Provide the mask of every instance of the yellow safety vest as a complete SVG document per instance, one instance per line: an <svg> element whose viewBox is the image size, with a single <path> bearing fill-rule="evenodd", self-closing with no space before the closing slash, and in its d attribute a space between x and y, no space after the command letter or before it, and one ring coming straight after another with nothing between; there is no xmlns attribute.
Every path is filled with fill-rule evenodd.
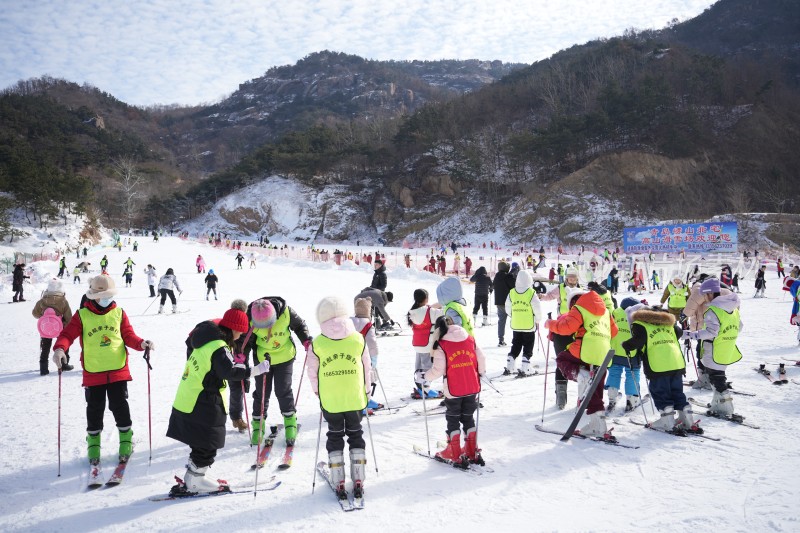
<svg viewBox="0 0 800 533"><path fill-rule="evenodd" d="M510 326L513 331L530 331L534 329L536 320L532 302L535 292L532 288L528 288L525 292L519 293L515 288L510 291L509 295L511 302L511 321Z"/></svg>
<svg viewBox="0 0 800 533"><path fill-rule="evenodd" d="M323 335L316 336L312 341L313 353L319 358L318 383L318 388L320 403L323 409L330 413L339 413L362 410L366 407L368 400L365 388L364 370L362 362L362 356L366 345L364 337L357 331L342 339L331 339Z"/></svg>
<svg viewBox="0 0 800 533"><path fill-rule="evenodd" d="M213 353L220 348L228 348L224 340L219 339L208 342L200 348L194 349L187 362L178 388L173 406L177 410L187 414L193 412L195 405L200 394L204 389L203 383L206 376L211 370ZM225 391L227 387L227 381L223 379L219 392L223 402L223 408L227 414L227 395Z"/></svg>
<svg viewBox="0 0 800 533"><path fill-rule="evenodd" d="M648 363L651 370L659 373L685 369L685 362L673 326L656 325L640 321L634 322L644 327L647 334L646 354Z"/></svg>
<svg viewBox="0 0 800 533"><path fill-rule="evenodd" d="M462 305L457 302L453 301L446 304L443 309L443 312L445 315L448 309L453 309L460 317L462 321L461 327L465 329L470 336L473 336L473 325L470 318L468 314L465 313Z"/></svg>
<svg viewBox="0 0 800 533"><path fill-rule="evenodd" d="M611 346L617 356L628 356L622 347L622 343L632 338L630 327L625 310L620 307L612 311L612 315L618 327L618 333L615 337L611 338Z"/></svg>
<svg viewBox="0 0 800 533"><path fill-rule="evenodd" d="M736 341L739 335L740 315L739 310L735 309L731 314L721 308L711 305L705 313L712 312L717 316L720 324L720 328L716 337L711 341L713 345L713 359L715 363L722 365L729 365L739 361L743 356L736 345Z"/></svg>
<svg viewBox="0 0 800 533"><path fill-rule="evenodd" d="M684 286L677 288L671 281L667 287L669 292L668 307L682 309L686 306L688 295L688 289Z"/></svg>
<svg viewBox="0 0 800 533"><path fill-rule="evenodd" d="M567 300L566 283L559 283L559 316L564 314L569 311L569 303Z"/></svg>
<svg viewBox="0 0 800 533"><path fill-rule="evenodd" d="M613 312L614 308L613 301L611 295L609 291L606 291L606 292L602 294L597 293L600 296L604 303L606 308L610 313Z"/></svg>
<svg viewBox="0 0 800 533"><path fill-rule="evenodd" d="M580 357L582 361L590 365L598 366L602 364L611 346L610 320L611 316L606 308L602 316L595 315L578 305L576 305L583 319L583 326L586 331L581 341Z"/></svg>
<svg viewBox="0 0 800 533"><path fill-rule="evenodd" d="M87 372L94 373L112 371L121 369L126 365L127 353L120 330L122 318L122 309L117 307L102 315L96 314L84 307L79 310L82 326L83 362L84 368Z"/></svg>
<svg viewBox="0 0 800 533"><path fill-rule="evenodd" d="M290 314L287 307L278 317L272 328L253 328L253 334L256 338L256 357L259 363L265 360L267 355L269 355L271 365L276 365L292 360L296 354L296 349L291 337L291 333L289 329L290 319Z"/></svg>

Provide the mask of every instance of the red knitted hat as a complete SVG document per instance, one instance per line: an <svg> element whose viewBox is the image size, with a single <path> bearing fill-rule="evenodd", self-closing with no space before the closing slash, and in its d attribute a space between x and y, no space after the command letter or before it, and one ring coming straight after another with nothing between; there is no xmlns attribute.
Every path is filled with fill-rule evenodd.
<svg viewBox="0 0 800 533"><path fill-rule="evenodd" d="M242 333L246 333L249 328L249 321L246 313L238 309L232 309L227 310L224 314L219 324L232 330L241 332Z"/></svg>

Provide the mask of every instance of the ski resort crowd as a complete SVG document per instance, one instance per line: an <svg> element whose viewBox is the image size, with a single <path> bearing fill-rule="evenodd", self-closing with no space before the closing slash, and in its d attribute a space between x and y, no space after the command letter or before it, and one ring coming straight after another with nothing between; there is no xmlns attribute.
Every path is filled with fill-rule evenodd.
<svg viewBox="0 0 800 533"><path fill-rule="evenodd" d="M644 298L626 297L617 303L619 269L615 266L604 281L581 284L575 264L552 266L547 278L534 279L545 260L543 248L538 259L525 256L526 269L516 262L500 261L493 279L482 265L468 278L475 291L470 311L459 277L447 277L436 286L435 303L426 289L417 288L403 321L411 330L409 354L414 353L412 399L434 400L434 408L445 410L447 444L431 458L462 469L484 468L476 422L482 384L491 385L484 354L475 339L475 328L490 326L489 298L496 308L498 347L509 346L503 375L516 380L541 374L531 363L537 341L548 364L551 343L555 357L554 383L557 409L567 408L567 381L577 381L579 408L568 434L616 444L605 419L624 391L626 412L638 408L649 394L660 416L648 424L651 429L683 436L704 433L683 390L688 353L699 377L690 386L714 391L707 415L741 423L741 416L735 413L727 368L742 358L736 342L744 327L739 313L740 302L729 267L718 276L694 270L685 277L675 271L654 306ZM224 445L228 419L238 431L251 431L250 441L264 461L279 433L283 432L289 460L298 432L296 403L304 374L318 399L327 428L327 463L318 467L342 503L363 498L367 459L362 417L389 407L377 401L380 337L399 334L404 327L390 317L388 308L394 301L382 255L375 253L371 284L354 295L322 297L314 317L320 333L312 337L307 321L282 296L270 295L246 301L236 298L222 316L198 323L185 339L187 361L175 395L166 435L189 447L187 470L169 494L175 498L231 491L227 483L205 476ZM119 432L117 480L133 451L133 425L128 401L129 351L154 351L154 343L137 335L125 311L116 302L117 289L105 255L100 263L102 273L91 278L77 311L72 312L60 280L68 266L62 259L58 277L51 280L33 310L40 332L40 372L47 375L50 355L60 372L72 370L69 351L78 339L87 407L87 454L90 465L90 485L99 483L103 417L107 402ZM159 314L169 297L175 314L181 287L172 267L159 279L152 264L145 269L151 298L160 297ZM793 268L783 285L793 298L790 322L800 326L800 268ZM198 274L205 274L206 298L217 297L218 277L199 254L194 262ZM272 427L266 423L269 400L274 394L283 423ZM243 420L250 384L253 377L251 425ZM135 263L129 258L123 263L126 285L131 283ZM544 317L541 302L555 301L556 312ZM763 292L766 282L762 268L756 280L757 295ZM618 252L605 251L602 261L615 265ZM352 493L347 492L345 465L349 464ZM650 286L660 289L659 275L654 269ZM297 392L293 388L293 375L302 372ZM245 257L239 252L234 260L240 269ZM641 269L634 267L631 272L641 279ZM576 428L585 410L585 424ZM296 369L299 355L305 362ZM433 386L442 377L441 388Z"/></svg>

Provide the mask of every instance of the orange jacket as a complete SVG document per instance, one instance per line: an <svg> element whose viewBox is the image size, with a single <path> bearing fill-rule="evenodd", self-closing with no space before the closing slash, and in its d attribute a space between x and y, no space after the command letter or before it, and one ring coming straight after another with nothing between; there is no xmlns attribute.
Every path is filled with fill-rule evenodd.
<svg viewBox="0 0 800 533"><path fill-rule="evenodd" d="M583 325L583 318L579 310L574 305L568 312L560 316L555 320L549 323L549 330L554 333L561 335L570 335L575 334L575 340L568 348L570 353L575 357L580 359L580 354L581 342L585 332ZM603 301L597 293L593 291L589 292L579 297L576 304L596 316L601 316L606 309ZM619 330L612 316L610 317L611 325L611 336L615 337Z"/></svg>

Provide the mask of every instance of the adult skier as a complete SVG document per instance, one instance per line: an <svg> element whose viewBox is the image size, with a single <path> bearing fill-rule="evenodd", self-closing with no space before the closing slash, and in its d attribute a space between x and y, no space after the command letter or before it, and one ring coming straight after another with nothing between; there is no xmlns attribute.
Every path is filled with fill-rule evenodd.
<svg viewBox="0 0 800 533"><path fill-rule="evenodd" d="M180 295L182 291L172 268L168 268L165 274L160 278L158 287L161 297L158 313L162 315L166 298L169 297L172 304L172 313L177 313L177 301L173 289L177 289Z"/></svg>
<svg viewBox="0 0 800 533"><path fill-rule="evenodd" d="M498 317L498 346L505 346L508 344L504 341L507 318L508 316L505 309L505 305L509 292L515 285L515 280L514 276L510 274L510 265L504 261L500 261L497 266L498 270L493 280L492 285L494 292L494 301Z"/></svg>
<svg viewBox="0 0 800 533"><path fill-rule="evenodd" d="M552 290L542 296L540 300L545 301L557 300L557 316L561 316L569 311L568 291L579 288L578 270L573 267L568 267L565 272L565 279L564 283L559 283L557 290ZM556 402L558 409L564 409L567 402L567 379L558 367L555 369L555 380ZM573 335L560 335L551 330L549 335L549 339L553 344L554 352L557 354L565 350L573 340Z"/></svg>

